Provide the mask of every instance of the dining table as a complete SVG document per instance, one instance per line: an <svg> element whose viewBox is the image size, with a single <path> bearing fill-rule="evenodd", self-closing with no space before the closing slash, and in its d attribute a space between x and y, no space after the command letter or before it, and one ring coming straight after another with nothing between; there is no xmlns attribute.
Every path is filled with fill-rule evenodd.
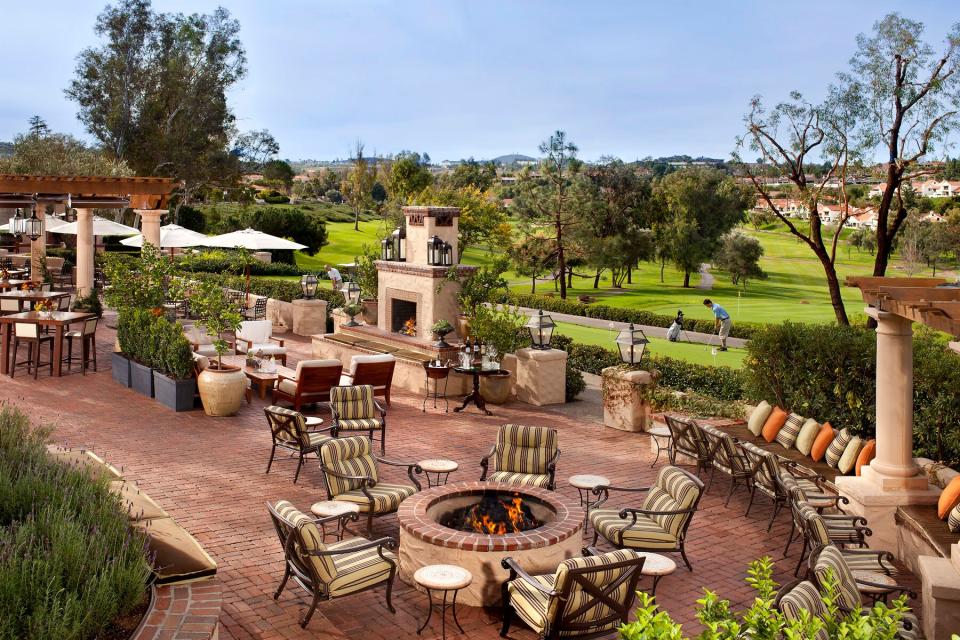
<svg viewBox="0 0 960 640"><path fill-rule="evenodd" d="M32 286L32 281L21 279L11 278L7 280L0 280L0 291L19 290L24 284Z"/></svg>
<svg viewBox="0 0 960 640"><path fill-rule="evenodd" d="M60 377L62 373L62 353L63 337L67 327L72 324L85 321L93 317L97 314L86 312L66 312L56 311L48 312L26 311L0 317L0 374L7 374L11 371L10 366L10 346L12 335L12 326L19 323L39 325L41 327L52 327L54 331L53 356L53 377Z"/></svg>
<svg viewBox="0 0 960 640"><path fill-rule="evenodd" d="M22 312L25 302L32 304L41 301L49 301L54 302L60 298L71 295L68 292L58 291L24 290L20 288L14 290L4 291L0 292L0 299L5 299L18 300Z"/></svg>

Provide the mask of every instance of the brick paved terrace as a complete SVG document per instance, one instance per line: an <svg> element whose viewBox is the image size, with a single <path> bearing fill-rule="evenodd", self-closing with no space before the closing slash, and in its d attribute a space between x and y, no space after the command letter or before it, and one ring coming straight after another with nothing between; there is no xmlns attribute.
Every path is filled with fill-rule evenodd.
<svg viewBox="0 0 960 640"><path fill-rule="evenodd" d="M0 397L54 427L54 441L93 448L119 467L198 539L219 564L218 578L222 588L221 638L348 638L379 639L414 638L426 606L426 597L398 580L394 594L395 616L387 610L382 588L322 604L305 631L297 623L309 600L306 593L290 584L277 601L272 598L283 571L283 554L263 504L285 498L306 512L313 501L326 498L321 473L315 461L305 467L296 486L292 481L296 463L279 457L269 475L264 474L270 449L270 436L258 397L234 418L209 418L200 410L178 414L115 383L110 375L108 351L114 342L114 332L104 326L98 335L100 373L84 376L76 373L57 379L42 375L38 382L22 373L0 386ZM619 486L646 486L652 483L665 457L654 467L648 436L620 432L556 411L516 403L494 408L494 417L420 410L421 397L395 390L388 416L387 458L412 461L443 455L461 463L450 481L479 479L479 460L492 446L498 426L507 422L557 427L562 451L557 473L557 490L572 499L578 496L566 479L576 473L600 473ZM742 609L753 600L744 580L747 562L767 553L777 561L776 579L789 580L800 546L793 545L790 558L781 559L785 538L790 529L789 514L781 513L770 533L765 532L771 509L765 500L758 500L749 518L742 516L746 506L745 492L737 492L728 508L723 506L726 478L719 478L693 518L687 550L695 571L677 570L658 585L657 601L691 633L695 633L694 602L708 586ZM469 639L498 638L500 611L461 607L459 617ZM399 536L396 516L376 519L374 537ZM309 354L308 341L287 335L292 364ZM387 481L403 481L403 469L381 468ZM510 632L514 639L534 638L534 634L518 623ZM422 637L440 637L433 621ZM616 506L630 506L620 494L610 502ZM915 579L904 580L916 590Z"/></svg>

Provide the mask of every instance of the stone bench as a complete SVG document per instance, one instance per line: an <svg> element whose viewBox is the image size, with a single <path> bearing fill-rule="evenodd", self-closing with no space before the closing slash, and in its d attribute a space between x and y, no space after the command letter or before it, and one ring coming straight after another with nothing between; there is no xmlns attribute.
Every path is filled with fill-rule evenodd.
<svg viewBox="0 0 960 640"><path fill-rule="evenodd" d="M897 526L897 555L914 573L918 573L918 557L922 555L950 558L952 545L960 542L960 534L951 533L946 522L938 518L936 505L902 505L897 508L894 515Z"/></svg>

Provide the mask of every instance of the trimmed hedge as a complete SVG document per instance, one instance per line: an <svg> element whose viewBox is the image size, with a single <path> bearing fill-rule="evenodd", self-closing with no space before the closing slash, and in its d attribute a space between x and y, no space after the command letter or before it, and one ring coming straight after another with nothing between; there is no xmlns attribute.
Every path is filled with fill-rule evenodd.
<svg viewBox="0 0 960 640"><path fill-rule="evenodd" d="M32 427L24 414L7 404L0 413L0 639L29 638L36 640L82 640L99 637L117 617L128 615L145 597L150 574L144 537L130 529L128 516L118 496L108 491L105 480L95 481L85 469L55 461L46 450L47 430Z"/></svg>
<svg viewBox="0 0 960 640"><path fill-rule="evenodd" d="M259 277L250 277L250 293L256 295L289 302L302 297L302 293L299 282ZM188 277L199 280L214 282L222 286L241 291L246 290L246 280L244 276L213 273L193 273ZM338 308L343 306L344 299L341 293L330 289L317 288L316 297L327 301L330 308Z"/></svg>
<svg viewBox="0 0 960 640"><path fill-rule="evenodd" d="M220 251L207 251L195 254L185 254L176 258L177 268L183 271L192 272L223 273L243 274L246 268L241 265L235 252L219 250ZM249 266L251 275L294 276L299 276L304 272L293 264L276 262L266 263L255 259Z"/></svg>
<svg viewBox="0 0 960 640"><path fill-rule="evenodd" d="M573 300L540 295L509 292L499 300L491 301L573 315L634 324L667 328L674 321L675 317L637 309L622 308L596 304L586 304ZM765 325L746 322L733 322L730 337L750 339ZM694 319L687 317L683 325L686 330L711 334L715 333L713 320Z"/></svg>

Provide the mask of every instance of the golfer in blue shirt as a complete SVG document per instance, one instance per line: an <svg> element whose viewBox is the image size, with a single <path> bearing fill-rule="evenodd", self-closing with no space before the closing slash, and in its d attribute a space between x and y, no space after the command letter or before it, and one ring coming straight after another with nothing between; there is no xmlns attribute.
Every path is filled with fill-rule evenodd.
<svg viewBox="0 0 960 640"><path fill-rule="evenodd" d="M715 330L717 330L721 343L720 351L727 351L727 341L732 325L731 319L729 313L720 305L713 302L709 298L703 300L703 304L707 307L711 309L715 317Z"/></svg>

